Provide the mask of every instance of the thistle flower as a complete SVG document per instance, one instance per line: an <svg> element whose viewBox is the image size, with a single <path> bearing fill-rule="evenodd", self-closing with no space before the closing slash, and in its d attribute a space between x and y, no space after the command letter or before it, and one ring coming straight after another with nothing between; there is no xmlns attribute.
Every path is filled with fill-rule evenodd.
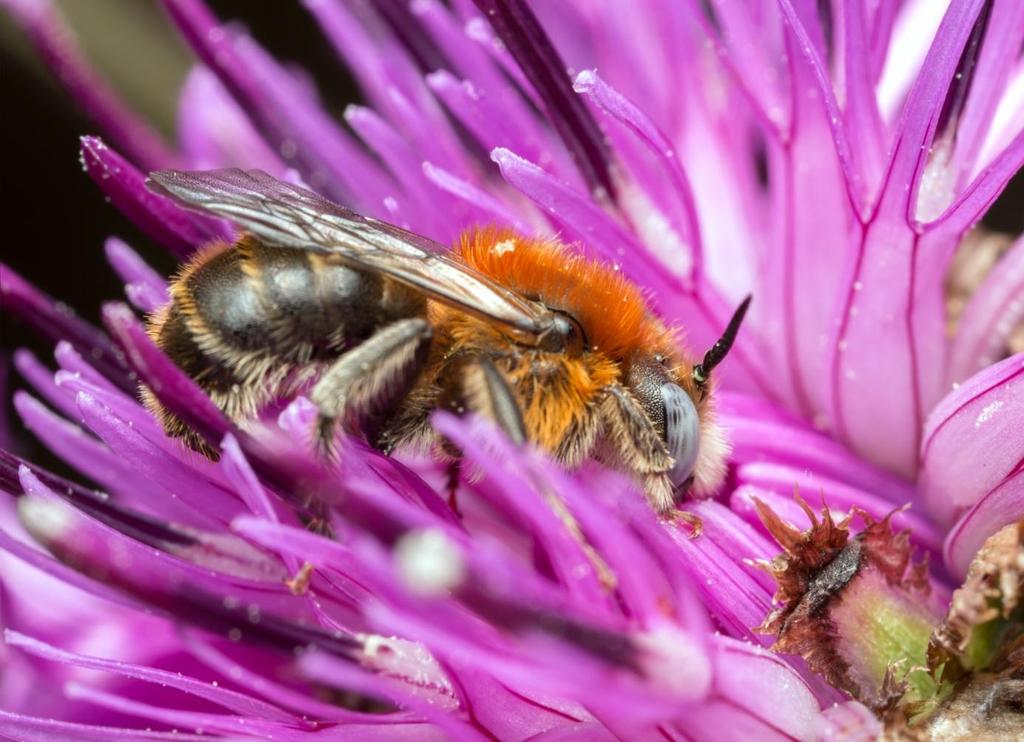
<svg viewBox="0 0 1024 742"><path fill-rule="evenodd" d="M863 685L821 670L820 644L779 641L802 657L772 652L757 626L795 611L831 567L831 599L864 573L886 576L848 591L843 616L815 629L846 653L867 601L894 595L911 607L896 617L920 651L985 540L1024 515L1024 352L1024 240L1003 248L973 228L1024 160L1023 6L1013 0L810 4L797 2L536 3L502 0L368 4L307 0L306 6L361 86L368 106L351 106L340 123L324 113L308 83L235 26L222 25L199 0L164 0L170 18L199 59L181 94L178 146L167 146L90 70L54 9L43 0L4 1L106 139L83 137L82 166L115 206L179 259L234 232L230 224L184 212L144 188L145 172L162 166L260 168L376 217L450 244L467 227L487 223L576 242L644 287L657 314L684 329L693 348L710 347L740 296L755 294L750 320L722 372L718 414L732 441L727 484L709 500L684 504L688 518L659 522L634 486L593 463L567 473L530 448L516 448L481 420L437 415L435 424L480 474L460 491L461 518L446 507L438 465L346 442L337 470L313 455L311 403L299 396L240 429L152 344L130 306L110 303L99 331L3 266L2 304L56 343L57 372L22 350L14 364L36 396L20 390L14 402L24 425L98 490L74 483L6 453L0 459L5 634L0 734L19 739L360 736L389 738L859 738L879 733L879 719L824 680L850 691ZM113 237L105 248L135 310L150 313L166 302L166 282ZM168 440L137 398L138 381L221 451L214 464ZM301 492L327 504L333 539L303 529ZM880 667L886 683L903 657L878 652L847 665ZM862 563L848 554L888 539L878 522L906 534ZM833 510L820 522L793 498L796 486ZM907 566L911 547L935 558L931 573ZM775 580L798 591L774 607Z"/></svg>

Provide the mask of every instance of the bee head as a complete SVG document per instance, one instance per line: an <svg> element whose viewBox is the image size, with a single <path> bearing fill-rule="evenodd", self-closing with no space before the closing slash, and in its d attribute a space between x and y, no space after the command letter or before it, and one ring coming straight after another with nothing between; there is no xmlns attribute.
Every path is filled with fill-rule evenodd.
<svg viewBox="0 0 1024 742"><path fill-rule="evenodd" d="M674 487L678 489L691 479L697 462L701 436L701 424L695 400L672 377L669 370L658 356L635 359L627 374L627 385L638 400L659 434L674 462L673 468L668 473Z"/></svg>

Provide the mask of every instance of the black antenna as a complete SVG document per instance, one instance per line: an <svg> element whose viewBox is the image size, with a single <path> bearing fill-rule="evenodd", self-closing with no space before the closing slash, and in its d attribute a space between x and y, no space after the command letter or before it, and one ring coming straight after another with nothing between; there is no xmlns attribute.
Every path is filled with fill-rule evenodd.
<svg viewBox="0 0 1024 742"><path fill-rule="evenodd" d="M725 330L720 338L705 355L702 362L693 367L692 379L699 387L703 387L707 382L711 372L726 356L730 350L734 342L741 324L751 301L753 296L748 295L736 309Z"/></svg>

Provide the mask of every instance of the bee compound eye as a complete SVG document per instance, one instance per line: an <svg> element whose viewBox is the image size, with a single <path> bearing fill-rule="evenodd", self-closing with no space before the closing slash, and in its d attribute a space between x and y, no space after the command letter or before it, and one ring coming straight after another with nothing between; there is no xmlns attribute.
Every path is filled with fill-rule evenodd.
<svg viewBox="0 0 1024 742"><path fill-rule="evenodd" d="M661 393L665 416L664 421L665 440L670 454L675 459L675 465L669 473L672 483L678 487L691 478L698 457L700 437L700 421L696 407L692 399L684 390L674 383L666 383L661 386Z"/></svg>

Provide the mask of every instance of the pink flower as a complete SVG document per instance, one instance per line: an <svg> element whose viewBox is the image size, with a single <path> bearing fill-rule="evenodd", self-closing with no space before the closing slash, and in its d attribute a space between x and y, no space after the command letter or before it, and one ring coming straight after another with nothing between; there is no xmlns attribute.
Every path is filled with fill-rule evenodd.
<svg viewBox="0 0 1024 742"><path fill-rule="evenodd" d="M531 449L517 449L482 421L437 415L436 424L482 475L464 487L462 520L447 508L435 463L381 454L350 440L339 472L319 464L309 445L310 405L301 396L256 430L237 428L150 342L131 307L108 304L103 332L68 313L5 266L0 268L2 306L57 342L57 373L22 351L14 364L37 395L15 394L22 424L102 491L96 492L3 453L0 488L9 494L0 537L4 591L0 734L17 739L214 736L289 739L316 733L354 737L779 739L874 735L878 722L790 656L772 654L756 628L770 611L774 582L753 564L779 553L756 514L755 499L802 528L809 522L792 497L795 485L842 513L856 506L877 519L909 502L892 521L946 567L932 574L933 593L944 599L989 534L1024 516L1024 355L1011 350L1024 315L1024 242L1019 238L969 296L952 332L944 292L956 249L1024 161L1024 6L1014 0L844 2L822 6L795 0L623 3L415 0L406 6L309 0L305 4L360 84L368 106L350 106L343 126L323 111L307 81L234 26L222 26L199 0L164 0L170 17L199 59L181 95L178 145L163 144L89 69L53 8L41 0L3 1L109 141L83 137L82 164L113 204L180 259L234 229L220 220L187 213L144 188L145 172L162 167L249 167L306 184L331 199L446 243L475 224L497 223L535 234L560 234L644 286L658 315L685 329L694 349L711 346L741 296L754 293L750 319L723 370L718 409L732 445L728 483L710 500L685 505L704 525L699 537L683 524L658 521L632 484L592 463L567 473ZM105 248L134 308L148 313L166 301L166 282L114 237ZM137 379L223 452L214 464L171 442L136 399ZM303 529L297 494L313 485L330 505L334 541ZM306 561L315 568L307 591L287 587Z"/></svg>

